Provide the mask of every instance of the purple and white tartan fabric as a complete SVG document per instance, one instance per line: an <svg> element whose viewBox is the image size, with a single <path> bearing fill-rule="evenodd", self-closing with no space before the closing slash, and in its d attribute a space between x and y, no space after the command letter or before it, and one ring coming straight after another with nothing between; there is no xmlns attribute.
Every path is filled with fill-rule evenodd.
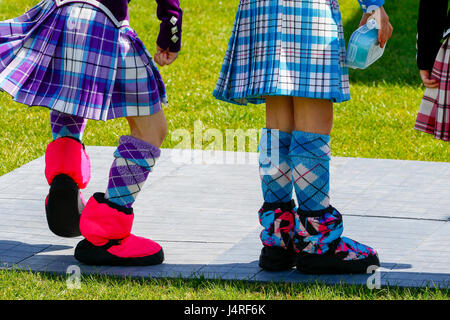
<svg viewBox="0 0 450 320"><path fill-rule="evenodd" d="M63 137L72 137L77 139L81 141L83 136L84 131L88 120L84 118L72 115L67 114L52 110L50 113L50 121L53 140Z"/></svg>
<svg viewBox="0 0 450 320"><path fill-rule="evenodd" d="M336 102L342 102L350 99L348 70L345 66L346 50L341 15L337 0L241 0L239 6L231 38L225 56L219 79L213 94L218 99L237 104L245 105L249 103L261 104L265 102L264 96L273 95L295 96L330 100Z"/></svg>
<svg viewBox="0 0 450 320"><path fill-rule="evenodd" d="M57 111L85 118L104 121L118 117L150 115L162 110L162 103L167 104L165 87L159 72L151 56L133 29L128 26L117 28L103 12L93 6L83 3L73 3L58 8L52 0L43 0L29 11L18 18L0 22L0 89L7 92L18 102L31 106L44 106Z"/></svg>
<svg viewBox="0 0 450 320"><path fill-rule="evenodd" d="M115 159L110 170L109 181L107 190L105 194L105 198L119 205L130 208L135 201L138 194L141 190L149 174L154 166L156 161L160 156L160 149L146 142L130 136L122 136L119 140L119 145L114 154Z"/></svg>

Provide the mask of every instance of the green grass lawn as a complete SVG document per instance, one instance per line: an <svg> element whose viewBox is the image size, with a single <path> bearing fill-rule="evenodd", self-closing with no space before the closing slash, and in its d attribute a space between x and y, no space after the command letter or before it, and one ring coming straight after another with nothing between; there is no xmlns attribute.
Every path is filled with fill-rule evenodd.
<svg viewBox="0 0 450 320"><path fill-rule="evenodd" d="M309 284L261 283L238 281L205 280L200 278L187 280L179 279L135 279L100 276L86 276L81 279L81 289L69 289L66 285L66 277L46 274L34 274L29 272L9 271L0 271L0 300L9 299L37 299L41 300L72 299L81 299L124 300L135 299L158 300L209 300L213 299L228 300L338 300L346 299L363 300L429 300L433 299L446 300L450 298L448 290L443 290L422 288L418 289L404 288L384 288L377 290L371 290L365 287L345 285L335 286L317 283Z"/></svg>
<svg viewBox="0 0 450 320"><path fill-rule="evenodd" d="M352 101L336 105L334 129L332 135L333 155L338 156L401 159L432 161L450 161L450 150L448 143L435 140L432 136L413 130L416 115L423 92L415 63L415 32L417 0L389 1L386 7L395 29L393 38L389 41L385 54L381 60L367 70L351 71L351 83ZM262 105L236 106L217 101L211 95L214 88L231 31L238 1L182 0L185 11L183 49L176 64L160 69L167 85L170 104L165 110L171 133L176 129L193 130L194 120L201 120L206 128L215 128L224 131L228 128L237 129L258 129L264 126L264 109ZM0 175L10 171L42 155L51 136L49 126L49 114L45 108L27 108L14 102L5 94L0 94L0 105L2 109L0 139ZM156 8L155 1L133 0L131 4L131 23L149 49L153 54L159 25L154 17ZM105 123L89 121L85 135L85 144L115 146L119 137L128 132L128 125L123 118ZM340 0L347 38L359 24L360 10L356 0ZM10 18L18 15L35 4L37 0L0 1L0 19ZM170 148L178 144L169 133L163 147Z"/></svg>
<svg viewBox="0 0 450 320"><path fill-rule="evenodd" d="M393 38L389 41L383 58L367 70L351 71L351 84L352 100L335 106L335 122L332 137L333 155L338 156L438 161L450 162L450 149L448 144L413 129L416 115L423 93L415 63L415 39L418 1L413 0L388 1L386 8L395 30ZM214 88L231 31L238 0L219 1L207 0L181 0L184 11L184 26L183 49L175 64L161 69L168 91L170 106L165 109L171 133L176 129L193 130L194 121L201 120L206 128L215 128L224 132L228 129L258 129L264 126L264 106L236 106L217 101L211 95ZM362 287L282 284L276 285L212 281L154 280L142 281L97 277L84 278L82 291L66 291L65 278L31 273L0 271L0 298L8 299L75 298L90 298L201 299L205 298L256 299L403 299L449 299L448 291L438 290L415 290L394 288L372 291ZM2 112L0 118L0 176L42 155L51 137L49 123L49 111L43 108L30 108L14 103L7 94L0 93L0 107ZM154 1L132 0L131 5L131 24L153 54L159 25L155 17L156 6ZM105 123L89 121L85 135L85 144L115 146L120 136L128 133L128 126L123 118ZM356 0L340 0L347 40L359 23L361 13ZM0 1L0 21L19 15L39 1L36 0ZM162 147L171 148L177 145L177 141L170 134Z"/></svg>

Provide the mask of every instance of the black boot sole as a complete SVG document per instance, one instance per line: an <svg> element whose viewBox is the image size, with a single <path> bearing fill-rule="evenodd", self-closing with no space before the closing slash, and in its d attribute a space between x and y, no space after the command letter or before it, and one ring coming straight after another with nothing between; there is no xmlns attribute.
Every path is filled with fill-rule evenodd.
<svg viewBox="0 0 450 320"><path fill-rule="evenodd" d="M76 183L69 176L62 174L54 178L51 184L47 202L45 208L48 225L51 231L58 236L70 238L80 236L81 234L79 227L80 217L81 213L84 208L84 205L81 199L79 189Z"/></svg>
<svg viewBox="0 0 450 320"><path fill-rule="evenodd" d="M145 266L158 265L164 262L164 253L162 247L160 251L150 256L135 258L121 258L114 255L108 252L105 246L95 246L91 243L85 239L79 242L75 250L75 258L79 261L87 265L104 266Z"/></svg>
<svg viewBox="0 0 450 320"><path fill-rule="evenodd" d="M290 270L295 266L296 262L296 258L295 253L293 249L286 249L278 247L270 247L264 246L261 251L259 262L259 266L263 269L267 271L276 272Z"/></svg>
<svg viewBox="0 0 450 320"><path fill-rule="evenodd" d="M296 267L299 272L307 274L364 274L369 272L369 267L380 267L380 262L377 255L370 255L364 259L344 261L342 258L335 255L322 254L322 255L317 254L299 253L296 258Z"/></svg>

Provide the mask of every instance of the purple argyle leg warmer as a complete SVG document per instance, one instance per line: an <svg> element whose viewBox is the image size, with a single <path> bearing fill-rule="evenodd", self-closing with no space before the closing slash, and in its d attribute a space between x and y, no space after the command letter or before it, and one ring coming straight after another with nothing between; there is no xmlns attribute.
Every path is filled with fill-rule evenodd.
<svg viewBox="0 0 450 320"><path fill-rule="evenodd" d="M146 142L130 136L122 136L119 141L119 145L114 154L115 159L110 170L108 187L105 196L105 198L112 202L124 207L131 208L143 186L157 159L160 155L160 149Z"/></svg>
<svg viewBox="0 0 450 320"><path fill-rule="evenodd" d="M53 137L53 140L63 137L72 137L77 139L81 141L87 123L87 119L80 117L51 110L50 115L51 128Z"/></svg>

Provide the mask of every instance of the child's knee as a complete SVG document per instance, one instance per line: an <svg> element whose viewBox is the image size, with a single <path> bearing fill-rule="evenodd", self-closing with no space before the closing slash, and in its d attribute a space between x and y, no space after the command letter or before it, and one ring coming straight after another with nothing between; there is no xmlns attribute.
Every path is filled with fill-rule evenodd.
<svg viewBox="0 0 450 320"><path fill-rule="evenodd" d="M160 144L162 145L168 133L168 126L167 121L164 120L161 124L161 125L158 131L158 136L160 140Z"/></svg>
<svg viewBox="0 0 450 320"><path fill-rule="evenodd" d="M168 132L168 125L166 120L163 114L159 114L157 115L148 116L140 117L131 117L127 118L130 126L131 135L135 137L151 144L159 148L162 144Z"/></svg>
<svg viewBox="0 0 450 320"><path fill-rule="evenodd" d="M168 131L168 125L166 121L162 121L152 128L150 127L146 127L146 128L142 130L142 137L141 139L158 147L160 147L163 143L167 135Z"/></svg>

